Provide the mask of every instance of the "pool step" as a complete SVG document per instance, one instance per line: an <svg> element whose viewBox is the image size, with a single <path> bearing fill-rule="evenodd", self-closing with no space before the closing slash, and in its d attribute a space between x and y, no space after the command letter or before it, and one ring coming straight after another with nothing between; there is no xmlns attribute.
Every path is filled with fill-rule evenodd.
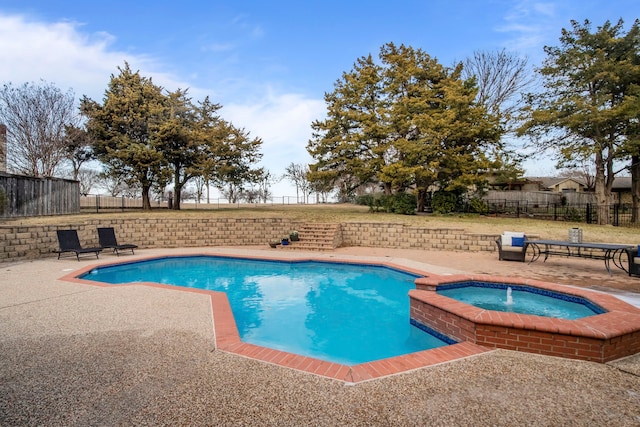
<svg viewBox="0 0 640 427"><path fill-rule="evenodd" d="M342 230L340 224L328 223L309 223L301 226L298 231L300 240L292 242L288 245L280 247L289 250L322 251L330 251L335 249L342 244Z"/></svg>

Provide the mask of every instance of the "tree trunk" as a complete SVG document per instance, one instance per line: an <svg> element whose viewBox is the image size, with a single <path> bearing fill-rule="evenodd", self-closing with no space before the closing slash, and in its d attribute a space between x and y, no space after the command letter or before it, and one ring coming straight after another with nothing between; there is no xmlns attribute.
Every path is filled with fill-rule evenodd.
<svg viewBox="0 0 640 427"><path fill-rule="evenodd" d="M609 201L607 196L605 174L605 166L602 154L598 152L595 157L596 172L595 177L595 192L594 190L597 206L598 225L605 225L609 224Z"/></svg>
<svg viewBox="0 0 640 427"><path fill-rule="evenodd" d="M182 185L175 184L174 187L174 197L173 210L180 210L181 195Z"/></svg>
<svg viewBox="0 0 640 427"><path fill-rule="evenodd" d="M419 213L424 212L425 203L426 199L426 190L422 189L418 189L416 197L417 197L417 212Z"/></svg>
<svg viewBox="0 0 640 427"><path fill-rule="evenodd" d="M150 190L150 186L145 184L142 188L142 196L143 210L151 210L150 197L149 198Z"/></svg>
<svg viewBox="0 0 640 427"><path fill-rule="evenodd" d="M640 155L632 156L631 163L631 181L632 203L632 216L631 221L634 225L640 223Z"/></svg>
<svg viewBox="0 0 640 427"><path fill-rule="evenodd" d="M391 184L387 182L383 183L384 190L384 194L387 196L389 196L393 193L392 192Z"/></svg>
<svg viewBox="0 0 640 427"><path fill-rule="evenodd" d="M174 178L174 199L173 210L180 210L181 197L181 193L184 183L184 182L180 183L180 167L175 165Z"/></svg>

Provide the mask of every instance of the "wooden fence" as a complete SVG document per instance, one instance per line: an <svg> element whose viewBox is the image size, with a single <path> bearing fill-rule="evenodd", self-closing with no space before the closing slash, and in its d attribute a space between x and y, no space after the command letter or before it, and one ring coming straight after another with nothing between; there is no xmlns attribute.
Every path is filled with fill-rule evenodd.
<svg viewBox="0 0 640 427"><path fill-rule="evenodd" d="M484 195L483 200L505 200L509 202L513 202L517 201L543 205L552 204L556 203L566 205L572 205L595 204L596 201L594 193L580 192L567 192L563 193L559 192L541 191L501 191L491 190ZM614 199L611 203L615 203Z"/></svg>
<svg viewBox="0 0 640 427"><path fill-rule="evenodd" d="M55 178L45 178L16 175L0 172L0 218L6 218L40 216L72 214L80 212L80 198L79 185L77 181Z"/></svg>

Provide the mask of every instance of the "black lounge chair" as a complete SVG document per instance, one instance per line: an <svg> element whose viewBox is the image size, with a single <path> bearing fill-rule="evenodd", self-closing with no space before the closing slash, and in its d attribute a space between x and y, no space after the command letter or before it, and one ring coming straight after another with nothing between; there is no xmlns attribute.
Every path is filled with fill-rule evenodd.
<svg viewBox="0 0 640 427"><path fill-rule="evenodd" d="M98 247L84 248L81 245L78 237L77 230L57 230L57 234L59 246L58 255L58 259L60 259L61 255L65 253L75 253L75 254L79 262L81 254L89 254L94 253L97 259L102 249Z"/></svg>
<svg viewBox="0 0 640 427"><path fill-rule="evenodd" d="M113 227L106 227L104 228L98 228L98 234L99 238L100 246L105 249L110 248L119 256L120 251L128 251L130 250L133 255L134 253L134 249L138 248L138 246L134 244L118 244Z"/></svg>

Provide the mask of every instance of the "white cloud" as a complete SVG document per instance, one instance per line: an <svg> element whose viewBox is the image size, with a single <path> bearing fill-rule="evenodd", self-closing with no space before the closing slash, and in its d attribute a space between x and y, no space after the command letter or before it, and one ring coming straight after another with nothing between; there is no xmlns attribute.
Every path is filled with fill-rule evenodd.
<svg viewBox="0 0 640 427"><path fill-rule="evenodd" d="M81 32L82 24L70 22L49 23L33 21L22 15L0 15L0 49L4 66L0 68L0 82L18 85L27 82L36 82L44 80L57 86L64 90L71 88L78 97L85 95L97 100L101 99L109 81L111 74L117 74L117 67L122 66L126 60L134 70L139 70L144 76L151 76L157 84L172 89L189 86L168 73L154 72L160 65L150 56L136 55L111 49L115 37L104 32L87 34Z"/></svg>
<svg viewBox="0 0 640 427"><path fill-rule="evenodd" d="M504 24L495 29L499 32L506 33L512 36L510 40L506 42L508 49L518 51L529 52L532 57L540 57L543 53L541 47L559 35L556 11L556 6L552 3L527 0L522 0L512 4L510 8L506 11L504 18Z"/></svg>
<svg viewBox="0 0 640 427"><path fill-rule="evenodd" d="M84 94L97 101L101 101L111 75L119 73L117 69L127 61L133 70L139 70L143 76L152 78L155 83L168 89L187 88L194 99L201 99L207 94L217 103L216 92L228 91L229 81L225 81L219 91L214 88L195 87L186 80L198 73L193 70L183 78L161 70L169 69L149 55L137 55L113 49L114 36L106 33L87 34L82 32L82 24L67 22L49 23L31 20L24 15L8 15L0 13L0 49L3 65L0 69L0 83L11 83L15 85L43 80L65 90L72 88L78 98ZM279 93L267 85L255 82L249 85L254 98L245 101L246 96L236 92L236 96L242 96L243 101L227 101L220 112L223 118L230 121L236 126L250 131L252 137L260 137L263 141L263 156L262 165L277 175L282 174L289 163L307 163L311 160L306 151L306 145L311 135L311 122L324 116L324 100L312 99L296 94ZM294 193L289 183L282 181L273 191L273 195L289 195ZM248 87L246 82L236 82L240 86Z"/></svg>
<svg viewBox="0 0 640 427"><path fill-rule="evenodd" d="M315 120L322 119L325 115L326 106L323 100L305 98L297 94L278 94L266 88L264 97L253 101L249 103L224 105L220 112L223 118L230 121L237 127L244 128L251 133L251 137L260 137L263 142L262 149L263 155L262 164L275 175L283 174L285 167L291 163L306 164L310 162L311 158L306 150L307 143L311 137L311 123ZM274 187L274 195L291 194L291 187L285 181Z"/></svg>

